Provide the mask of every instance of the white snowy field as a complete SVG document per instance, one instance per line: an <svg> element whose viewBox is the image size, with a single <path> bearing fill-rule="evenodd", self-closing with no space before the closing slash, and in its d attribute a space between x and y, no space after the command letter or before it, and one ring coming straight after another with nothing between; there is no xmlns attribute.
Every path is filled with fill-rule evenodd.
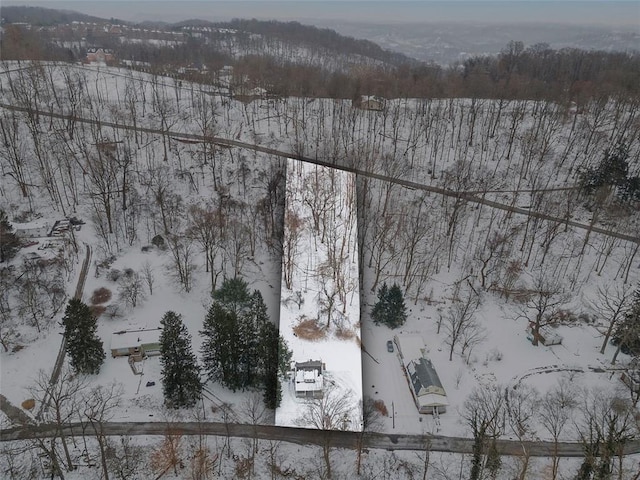
<svg viewBox="0 0 640 480"><path fill-rule="evenodd" d="M362 416L360 410L362 399L362 372L360 344L360 322L355 184L355 175L290 159L287 163L287 184L282 285L281 290L280 333L293 353L293 362L321 361L324 365L323 385L324 395L347 398L349 421L333 428L359 431L362 427ZM304 416L309 400L296 397L294 375L284 383L282 405L276 409L276 424L284 426L304 426L310 428L320 428ZM314 327L313 339L297 333L295 327L310 322Z"/></svg>

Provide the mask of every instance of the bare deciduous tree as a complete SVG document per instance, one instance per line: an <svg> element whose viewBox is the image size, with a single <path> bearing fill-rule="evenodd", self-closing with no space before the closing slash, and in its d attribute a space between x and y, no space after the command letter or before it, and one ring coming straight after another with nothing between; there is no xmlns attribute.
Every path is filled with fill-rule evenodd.
<svg viewBox="0 0 640 480"><path fill-rule="evenodd" d="M354 422L353 413L359 411L354 404L352 392L342 390L330 383L325 389L322 397L308 400L300 417L294 421L298 425L318 429L323 440L322 445L325 473L328 479L332 478L331 452L332 448L332 430L350 430Z"/></svg>
<svg viewBox="0 0 640 480"><path fill-rule="evenodd" d="M131 437L125 436L121 436L118 442L113 442L109 447L107 451L107 463L109 470L117 480L127 480L139 477L144 466L144 447L136 445L131 441Z"/></svg>
<svg viewBox="0 0 640 480"><path fill-rule="evenodd" d="M74 468L64 430L65 425L70 422L79 405L81 395L87 386L86 380L81 376L75 374L72 368L64 368L57 382L51 383L49 376L44 370L40 370L30 390L36 402L42 406L49 405L48 409L42 412L44 420L54 421L57 428L57 437L60 438L66 460L67 470L73 470Z"/></svg>
<svg viewBox="0 0 640 480"><path fill-rule="evenodd" d="M582 408L583 418L577 424L577 428L585 453L584 460L581 466L579 475L591 472L595 474L597 478L610 478L617 468L619 480L624 478L624 461L625 453L624 448L627 443L637 437L638 433L634 419L635 411L629 400L618 397L616 393L612 393L601 389L594 389L585 393Z"/></svg>
<svg viewBox="0 0 640 480"><path fill-rule="evenodd" d="M187 293L191 291L193 280L193 273L197 266L193 261L193 245L188 239L175 235L171 235L168 239L168 244L172 259L170 270L174 275L182 288Z"/></svg>
<svg viewBox="0 0 640 480"><path fill-rule="evenodd" d="M153 470L162 476L172 468L175 475L178 476L178 468L182 463L182 434L170 426L165 433L160 445L153 450L151 454L150 460Z"/></svg>
<svg viewBox="0 0 640 480"><path fill-rule="evenodd" d="M470 480L479 480L482 476L484 469L494 470L499 461L499 457L496 458L495 441L504 431L503 417L504 407L504 389L498 385L481 385L473 390L463 405L462 416L471 430L474 439Z"/></svg>
<svg viewBox="0 0 640 480"><path fill-rule="evenodd" d="M361 475L362 454L364 443L364 438L365 432L378 432L382 427L383 423L380 411L376 407L375 402L370 396L364 396L364 397L360 405L362 412L362 425L359 431L358 439L357 458L357 462L356 467L357 475Z"/></svg>
<svg viewBox="0 0 640 480"><path fill-rule="evenodd" d="M129 307L135 308L139 303L145 299L143 288L143 280L137 272L133 271L128 275L124 275L120 278L119 285L119 293L120 299L124 301Z"/></svg>
<svg viewBox="0 0 640 480"><path fill-rule="evenodd" d="M153 287L155 283L155 277L153 268L149 262L145 260L145 262L142 266L141 275L145 282L149 291L149 295L153 295Z"/></svg>
<svg viewBox="0 0 640 480"><path fill-rule="evenodd" d="M547 392L542 398L539 410L540 423L551 436L554 444L552 456L551 475L551 480L555 480L558 476L559 458L559 440L567 425L571 419L573 414L573 410L577 405L575 392L571 390L571 385L566 381L561 381L552 389Z"/></svg>
<svg viewBox="0 0 640 480"><path fill-rule="evenodd" d="M108 446L107 435L104 430L104 424L110 420L115 410L119 407L123 390L120 384L114 382L106 386L99 386L92 388L84 398L83 401L84 408L83 413L83 417L89 424L93 432L99 446L103 476L104 480L109 480L108 455Z"/></svg>
<svg viewBox="0 0 640 480"><path fill-rule="evenodd" d="M263 402L262 395L258 392L251 392L244 400L241 405L241 413L253 427L254 434L252 444L253 448L251 458L253 458L258 451L257 426L263 423L267 418L268 412Z"/></svg>
<svg viewBox="0 0 640 480"><path fill-rule="evenodd" d="M5 352L9 352L9 346L16 334L15 330L14 317L12 309L11 300L15 281L15 277L9 269L3 268L0 271L0 342Z"/></svg>
<svg viewBox="0 0 640 480"><path fill-rule="evenodd" d="M524 443L527 440L531 440L535 432L534 422L538 411L539 399L539 395L536 389L526 384L521 384L505 390L505 403L508 423L511 430L521 443L523 452L520 458L521 466L520 464L519 480L526 480L528 471L530 455Z"/></svg>
<svg viewBox="0 0 640 480"><path fill-rule="evenodd" d="M587 303L594 312L605 321L608 322L602 345L600 350L600 354L604 354L606 347L613 332L616 326L633 299L633 289L630 285L606 284L608 285L598 287L596 296L594 300L588 300Z"/></svg>
<svg viewBox="0 0 640 480"><path fill-rule="evenodd" d="M480 297L475 291L469 289L460 294L461 298L456 299L446 314L444 320L444 329L447 336L444 343L449 346L449 360L452 361L454 349L466 336L467 340L467 348L472 347L471 343L478 339L478 333L480 328L475 313L480 305Z"/></svg>
<svg viewBox="0 0 640 480"><path fill-rule="evenodd" d="M282 264L282 270L286 288L291 290L293 273L295 265L295 259L297 254L298 244L304 224L302 219L294 210L288 209L285 213L285 222Z"/></svg>
<svg viewBox="0 0 640 480"><path fill-rule="evenodd" d="M215 208L208 206L203 207L195 205L188 209L189 221L189 226L186 233L188 237L194 239L200 246L205 257L206 272L210 272L211 284L211 291L215 290L218 276L220 272L217 268L218 254L225 237L225 219L220 209Z"/></svg>
<svg viewBox="0 0 640 480"><path fill-rule="evenodd" d="M559 309L562 304L566 303L567 297L562 288L561 284L547 272L541 271L535 275L530 297L526 300L523 316L529 318L529 311L533 310L535 314L534 318L530 322L533 337L532 344L537 347L540 337L540 329L545 326L559 323L560 319L557 315Z"/></svg>

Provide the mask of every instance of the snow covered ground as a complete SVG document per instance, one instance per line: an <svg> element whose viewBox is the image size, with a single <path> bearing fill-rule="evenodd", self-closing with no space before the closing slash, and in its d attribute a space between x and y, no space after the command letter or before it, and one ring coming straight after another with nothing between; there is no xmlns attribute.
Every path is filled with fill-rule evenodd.
<svg viewBox="0 0 640 480"><path fill-rule="evenodd" d="M362 400L362 372L360 342L360 319L357 254L357 225L355 207L355 175L293 160L287 162L287 188L285 226L285 246L281 300L280 333L293 352L293 362L321 361L325 367L322 390L324 395L331 389L331 396L348 398L349 421L332 427L350 430L361 430L362 417L359 411ZM286 426L302 426L320 428L304 418L309 401L296 396L296 380L292 372L291 379L283 384L283 404L276 410L276 424ZM315 326L314 333L307 335L296 333L295 326L309 322ZM290 267L291 277L287 282L286 271Z"/></svg>
<svg viewBox="0 0 640 480"><path fill-rule="evenodd" d="M543 394L564 380L575 390L574 399L585 400L584 389L595 387L628 396L610 362L614 346L600 354L604 321L559 327L563 345L534 347L526 338L522 305L487 289L476 314L485 338L463 357L457 348L450 362L445 330L437 323L453 304L457 284L473 272L470 281L478 282L478 253L494 231L513 234L505 259L522 265L517 287L530 287L532 272L544 263L570 296L565 307L576 314L591 313L587 305L602 284L638 284L636 244L558 222L530 221L526 216L379 181L301 165L290 161L287 165L287 208L296 204L305 227L300 230L290 288L285 284L283 259L267 248L264 231L240 242L242 277L263 293L272 320L277 321L298 362L321 359L327 366L327 378L353 393L354 401L367 397L383 401L389 412L381 427L382 431L470 436L460 414L472 389L484 384L508 388L528 384ZM549 104L555 129L545 130L542 140L531 137L543 108L533 102L507 102L501 117L494 116L498 103L484 100L473 105L479 123L467 125L472 100L391 100L381 113L354 111L349 103L330 99L260 99L248 105L204 94L216 100L216 128L219 135L333 159L434 186L481 190L478 179L488 179L491 188L484 198L525 207L544 196L513 190L572 185L590 123L588 110L570 122L560 105ZM120 304L120 316L101 315L97 328L107 352L113 331L156 326L167 309L179 312L191 335L196 354L202 343L198 333L210 302L209 274L204 271L204 255L197 251L193 290L183 292L167 268L171 261L167 250L141 251L162 228L150 173L170 180L171 192L183 201L174 226L177 231L185 230L187 206L218 201L233 205L229 216L252 229L263 220L250 207L269 198L270 183L284 167L275 157L242 149L224 149L204 161L201 147L144 133L134 137L104 126L103 135L130 145L136 168L133 176L140 216L134 219L135 237L125 237L125 218L116 218L116 241L107 246L94 221L90 181L79 167L73 178L79 204L66 210L88 222L75 234L81 251L69 254L68 272L64 271L67 296L73 296L86 242L93 246L94 253L82 300L88 302L95 289L106 287L114 294L108 304ZM436 422L431 416L418 414L396 355L385 348L396 332L371 323L370 311L377 298L371 288L383 282L401 282L408 258L411 227L421 234L413 250L421 255L407 277L413 284L405 292L409 318L400 332L421 334L452 405ZM135 84L139 97L132 98L141 127L161 127L160 116L148 102L156 88L177 131L201 132L191 100L202 93L197 86L119 69L77 68L88 96L104 100L92 106L108 120ZM30 390L39 369L49 374L61 343L60 312L40 334L22 318L15 341L23 349L1 353L0 390L15 405L32 396ZM167 412L162 405L159 358L150 356L141 366L145 375L134 375L125 359L107 357L99 375L90 378L93 385L122 384L123 396L113 420L161 420L170 416L193 417L194 411ZM294 337L292 329L301 315L327 323L325 282L317 276L329 245L346 245L350 261L342 262L346 279L357 280L345 289L347 301L333 305L338 313L346 306L344 317L336 316L330 322L330 334L314 343ZM106 277L108 269L139 269L148 261L157 281L152 292L135 308L125 307L118 298L119 285ZM62 216L44 189L34 190L26 206L16 185L7 178L0 188L0 206L18 214L30 207L48 219ZM204 403L207 418L220 418L219 404L230 404L241 422L243 403L250 392L233 392L209 382ZM593 219L595 224L637 236L637 214L619 211ZM592 213L567 192L540 209L562 216L555 203L566 201L566 218L589 223ZM295 425L302 406L290 393L291 384L285 384L282 406L275 415L278 424ZM594 134L592 150L601 150L618 124L611 111ZM313 214L325 214L331 242L323 242L322 222L315 228ZM33 246L23 249L12 264L19 269L25 253L49 254ZM26 158L33 158L27 127L20 126ZM234 274L231 259L217 259L222 276ZM64 90L61 66L51 66L54 84ZM480 135L480 124L497 125L498 136ZM369 195L356 223L353 201ZM95 264L112 256L116 259L96 277ZM535 175L523 177L517 175L526 157ZM513 124L516 133L510 157L506 156L509 129ZM91 138L89 127L76 126L75 138ZM307 175L328 175L334 183L309 181ZM555 147L537 158L538 141ZM550 435L535 423L534 436L547 440ZM561 435L567 440L576 440L574 424ZM356 231L363 232L364 251L357 250ZM358 284L358 258L362 259L363 285ZM339 320L348 339L336 339ZM10 93L5 73L1 80L5 98ZM35 179L38 171L35 163L24 166ZM319 206L343 207L321 212L314 202L320 198ZM79 107L78 115L92 116L89 108ZM164 161L163 140L168 140L168 160ZM394 163L403 160L403 170L395 171ZM470 174L466 180L453 175L465 171ZM368 163L379 156L389 163ZM621 354L618 363L623 365L629 358ZM581 409L574 412L578 424ZM300 290L302 303L295 303Z"/></svg>

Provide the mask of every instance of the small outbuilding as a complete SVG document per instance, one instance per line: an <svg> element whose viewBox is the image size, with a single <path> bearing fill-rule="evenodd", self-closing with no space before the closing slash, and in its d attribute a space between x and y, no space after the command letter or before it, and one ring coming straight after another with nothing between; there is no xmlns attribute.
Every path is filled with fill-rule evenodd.
<svg viewBox="0 0 640 480"><path fill-rule="evenodd" d="M45 221L38 220L33 222L25 223L13 223L13 226L16 236L21 239L30 238L47 237L49 230L49 223Z"/></svg>
<svg viewBox="0 0 640 480"><path fill-rule="evenodd" d="M325 366L321 360L310 360L306 362L295 362L294 376L295 396L301 398L323 398L323 381Z"/></svg>
<svg viewBox="0 0 640 480"><path fill-rule="evenodd" d="M426 356L426 348L422 337L418 335L395 335L394 340L398 348L399 358L404 369L411 393L420 414L436 414L445 413L449 403L444 388L432 363Z"/></svg>
<svg viewBox="0 0 640 480"><path fill-rule="evenodd" d="M385 106L385 99L381 97L368 95L361 95L352 101L352 106L363 110L376 111L380 111L384 110Z"/></svg>
<svg viewBox="0 0 640 480"><path fill-rule="evenodd" d="M96 48L87 48L86 61L89 63L110 63L114 61L115 57L113 51L105 48L98 47Z"/></svg>
<svg viewBox="0 0 640 480"><path fill-rule="evenodd" d="M558 345L562 343L563 337L554 331L551 327L547 326L541 326L538 331L538 342L545 346ZM534 338L535 334L535 324L532 322L530 322L527 328L527 339L533 343Z"/></svg>
<svg viewBox="0 0 640 480"><path fill-rule="evenodd" d="M114 332L111 337L111 353L112 357L125 356L131 356L134 360L138 361L147 356L160 355L160 335L162 331L160 327L151 329L127 330Z"/></svg>

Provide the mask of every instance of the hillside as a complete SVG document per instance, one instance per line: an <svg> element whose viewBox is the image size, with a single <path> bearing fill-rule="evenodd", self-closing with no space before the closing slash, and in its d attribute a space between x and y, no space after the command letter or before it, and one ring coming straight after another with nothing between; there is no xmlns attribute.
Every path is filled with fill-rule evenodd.
<svg viewBox="0 0 640 480"><path fill-rule="evenodd" d="M384 49L372 41L364 40L338 34L335 30L327 28L318 28L313 26L300 24L299 22L285 22L236 19L230 22L216 24L220 28L229 28L263 35L267 38L276 38L290 43L306 45L312 48L321 48L335 55L354 55L376 60L386 64L395 66L408 65L417 65L418 61L403 54Z"/></svg>
<svg viewBox="0 0 640 480"><path fill-rule="evenodd" d="M25 6L0 6L0 16L5 24L20 23L25 23L37 26L49 26L65 24L69 24L73 22L80 22L103 23L107 22L123 24L128 22L112 18L108 20L101 18L80 13L75 11L54 9L41 7Z"/></svg>
<svg viewBox="0 0 640 480"><path fill-rule="evenodd" d="M39 394L35 379L46 385L60 345L60 321L88 244L93 256L83 298L98 316L97 331L108 354L98 374L87 377L87 392L115 395L105 422L218 421L225 423L272 423L278 412L260 410L261 390L233 391L214 378L202 376L207 391L196 409L172 409L164 406L160 358L151 356L130 366L125 358L110 356L110 339L118 331L156 328L168 309L181 314L199 363L203 361L203 322L215 291L225 279L240 277L263 296L269 319L291 334L295 362L317 361L322 342L347 345L361 354L362 393L342 405L375 405L376 414L364 421L365 432L433 434L487 441L500 438L520 448L527 441L546 441L550 457L508 456L497 450L475 450L474 455L419 457L374 450L362 456L362 468L371 474L396 468L387 478L412 478L432 465L436 480L448 478L447 464L473 476L474 466L492 459L496 478L531 477L548 470L570 477L588 460L630 479L638 460L622 448L639 435L637 391L620 377L635 378L633 330L623 330L640 278L638 259L640 149L637 99L627 94L584 98L579 105L549 100L465 98L395 98L353 104L350 100L289 96L234 99L225 87L110 66L2 62L0 121L0 162L5 175L0 192L0 207L14 226L26 229L67 216L82 218L81 228L41 231L1 268L2 390L13 406ZM259 449L220 437L199 443L206 458L216 458L219 476L232 479L243 466L255 461L257 478L270 478L269 464L308 478L355 475L354 451L334 448L329 430L322 447L315 450L274 442ZM418 413L398 348L404 336L418 337L448 397L447 412ZM384 284L400 288L407 317L397 329L373 322L372 311ZM86 447L70 448L69 463L83 463L76 475L87 474L87 463L110 469L99 443L105 437L91 434ZM59 436L56 443L17 444L11 457L39 469L35 455L73 443ZM143 439L136 466L162 472L148 448L176 438L169 430L164 438ZM332 385L348 384L342 359L329 351L322 358ZM567 442L585 457L570 461L552 453L553 442ZM303 325L326 338L308 346L293 334ZM194 446L183 439L178 455L189 469ZM305 412L323 404L282 396ZM113 447L127 459L133 451L125 440ZM280 377L283 390L293 389L290 372ZM72 405L73 422L91 413ZM345 410L332 428L347 430ZM610 327L620 334L617 346L606 336ZM291 161L322 167L304 171ZM602 448L597 461L588 456L591 448ZM49 410L44 421L55 422L54 410ZM302 425L303 417L286 424Z"/></svg>

